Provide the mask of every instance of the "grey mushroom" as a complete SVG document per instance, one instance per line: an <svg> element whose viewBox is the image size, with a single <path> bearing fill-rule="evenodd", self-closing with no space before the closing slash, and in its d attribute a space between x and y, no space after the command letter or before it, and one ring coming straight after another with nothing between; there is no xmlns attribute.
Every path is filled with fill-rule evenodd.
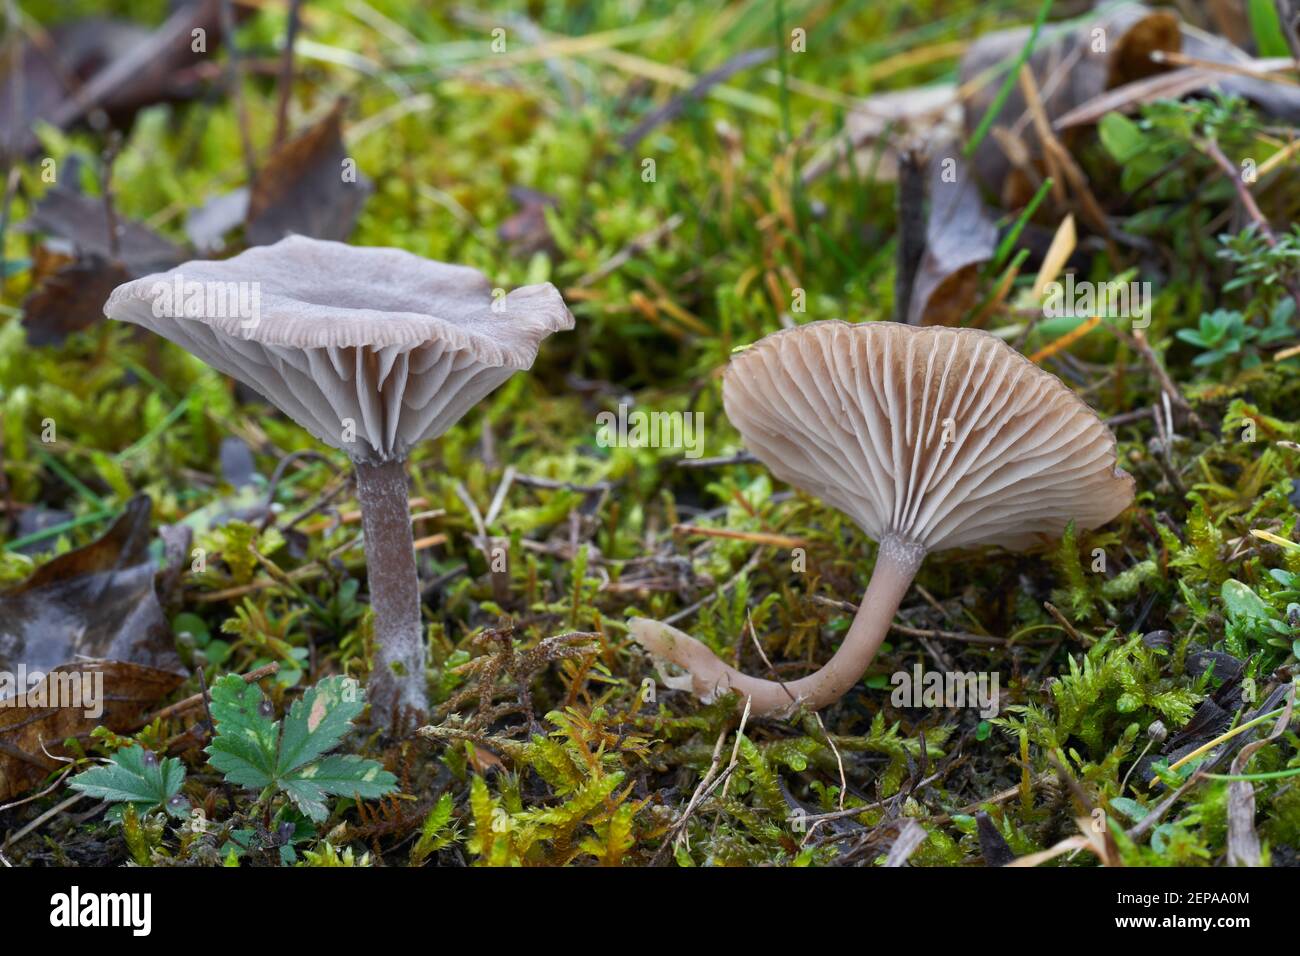
<svg viewBox="0 0 1300 956"><path fill-rule="evenodd" d="M399 716L427 711L424 640L404 462L414 444L440 436L478 402L518 371L531 367L541 341L553 332L573 328L573 319L557 290L549 283L527 286L496 297L486 277L474 269L431 261L398 249L358 247L294 236L221 261L193 261L119 286L104 306L108 317L142 326L178 344L214 368L251 387L321 441L346 453L353 462L362 516L377 653L368 689L375 719L390 724Z"/></svg>

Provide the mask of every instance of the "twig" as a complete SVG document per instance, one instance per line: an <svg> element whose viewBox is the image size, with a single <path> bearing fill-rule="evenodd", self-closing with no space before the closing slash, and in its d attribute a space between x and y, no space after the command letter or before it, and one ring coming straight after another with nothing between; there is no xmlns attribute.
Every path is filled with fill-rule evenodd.
<svg viewBox="0 0 1300 956"><path fill-rule="evenodd" d="M1222 73L1244 77L1263 82L1270 82L1292 86L1300 85L1296 80L1277 71L1276 65L1269 64L1273 69L1252 69L1236 63L1208 60L1176 51L1154 50L1148 55L1152 62L1183 67L1193 67L1199 70Z"/></svg>
<svg viewBox="0 0 1300 956"><path fill-rule="evenodd" d="M85 793L78 793L61 802L36 818L16 833L9 837L4 842L3 847L6 848L19 842L37 828L75 804L85 797Z"/></svg>
<svg viewBox="0 0 1300 956"><path fill-rule="evenodd" d="M1135 328L1131 336L1112 323L1106 323L1103 327L1108 329L1135 351L1156 379L1162 391L1193 427L1199 430L1204 427L1191 405L1170 377L1152 348L1143 330Z"/></svg>
<svg viewBox="0 0 1300 956"><path fill-rule="evenodd" d="M578 279L575 288L584 288L594 284L614 272L633 257L637 255L677 229L686 220L682 213L674 213L669 219L633 240L596 269Z"/></svg>
<svg viewBox="0 0 1300 956"><path fill-rule="evenodd" d="M924 629L907 626L895 621L891 623L891 629L908 636L923 638L932 638L961 641L966 643L996 645L1004 645L1010 641L1006 638L975 634L970 632L936 629ZM856 614L860 606L852 602L839 600L821 595L813 595L813 602L851 614Z"/></svg>
<svg viewBox="0 0 1300 956"><path fill-rule="evenodd" d="M294 47L299 25L301 0L288 0L289 6L285 45L282 57L279 81L276 127L273 146L279 147L286 138L288 126L288 109L291 96L294 71Z"/></svg>
<svg viewBox="0 0 1300 956"><path fill-rule="evenodd" d="M109 255L112 260L118 260L120 255L120 238L121 228L117 217L112 187L112 176L113 166L121 147L121 134L115 130L110 133L101 158L100 181L101 193L105 209Z"/></svg>
<svg viewBox="0 0 1300 956"><path fill-rule="evenodd" d="M672 120L684 110L689 103L704 96L715 86L726 81L739 72L767 61L777 53L777 49L773 47L748 50L734 57L720 67L703 75L688 89L674 97L666 104L653 112L620 138L619 145L625 151L634 148L645 135L664 122Z"/></svg>
<svg viewBox="0 0 1300 956"><path fill-rule="evenodd" d="M251 188L256 179L256 162L251 138L247 108L242 88L240 62L238 50L235 40L235 31L232 0L220 0L219 9L219 19L228 54L227 79L229 94L236 107L242 150L248 181Z"/></svg>
<svg viewBox="0 0 1300 956"><path fill-rule="evenodd" d="M281 459L277 464L268 483L267 497L264 515L260 530L265 531L272 523L274 519L273 507L276 491L286 469L291 465L305 459L314 459L327 465L338 474L338 468L330 458L316 451L305 449L290 453ZM295 524L305 516L305 514L295 519Z"/></svg>
<svg viewBox="0 0 1300 956"><path fill-rule="evenodd" d="M1277 244L1276 236L1245 183L1240 172L1226 156L1214 138L1208 138L1201 143L1204 150L1231 182L1244 209L1270 248L1275 248ZM1300 309L1300 286L1291 281L1283 281L1285 286Z"/></svg>
<svg viewBox="0 0 1300 956"><path fill-rule="evenodd" d="M724 528L707 527L685 523L679 523L672 526L673 533L689 536L697 536L744 541L777 548L808 548L807 540L791 536L759 532L747 532Z"/></svg>
<svg viewBox="0 0 1300 956"><path fill-rule="evenodd" d="M1051 615L1065 630L1074 641L1081 644L1092 644L1091 640L1084 637L1062 613L1057 607L1050 602L1044 601L1043 606Z"/></svg>
<svg viewBox="0 0 1300 956"><path fill-rule="evenodd" d="M747 451L742 451L732 455L695 459L683 458L676 461L677 467L690 468L703 468L718 467L741 464L757 463L758 459Z"/></svg>
<svg viewBox="0 0 1300 956"><path fill-rule="evenodd" d="M141 722L140 726L144 726L156 720L170 719L195 707L201 703L207 712L208 693L206 689L200 692L155 712ZM266 665L241 676L246 683L252 683L268 676L275 674L279 668L279 662ZM211 716L209 711L206 718L211 725Z"/></svg>
<svg viewBox="0 0 1300 956"><path fill-rule="evenodd" d="M682 815L673 825L665 835L664 840L652 858L651 865L657 865L669 846L676 842L677 837L701 800L714 789L710 785L714 780L721 762L721 750L728 732L724 729L718 736L713 750L710 767L697 786ZM722 776L726 777L731 768Z"/></svg>
<svg viewBox="0 0 1300 956"><path fill-rule="evenodd" d="M741 569L719 588L683 609L664 619L664 623L673 625L695 613L708 602L728 593L734 588L739 578L755 568L763 552L756 548L750 558Z"/></svg>
<svg viewBox="0 0 1300 956"><path fill-rule="evenodd" d="M560 490L567 490L590 494L610 491L615 486L611 483L603 481L595 484L583 484L523 474L515 474L514 479L515 483L537 488Z"/></svg>
<svg viewBox="0 0 1300 956"><path fill-rule="evenodd" d="M918 150L908 149L898 159L897 215L899 235L896 253L895 301L894 322L907 323L914 283L926 246L926 222L924 210L925 169Z"/></svg>
<svg viewBox="0 0 1300 956"><path fill-rule="evenodd" d="M69 764L47 788L37 793L16 801L0 806L0 812L7 811L37 800L49 794L59 787L67 775L75 768L75 764Z"/></svg>

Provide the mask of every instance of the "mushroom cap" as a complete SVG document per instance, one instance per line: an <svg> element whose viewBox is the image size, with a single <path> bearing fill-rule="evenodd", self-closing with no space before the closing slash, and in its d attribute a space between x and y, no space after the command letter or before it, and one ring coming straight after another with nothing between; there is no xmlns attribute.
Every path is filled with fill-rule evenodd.
<svg viewBox="0 0 1300 956"><path fill-rule="evenodd" d="M505 295L495 309L490 281L475 269L432 261L395 248L358 247L293 235L272 245L255 247L224 261L197 260L120 285L104 305L108 317L140 325L180 345L206 363L256 390L317 438L361 461L401 458L414 443L441 435L473 406L517 371L531 367L542 339L553 332L573 328L573 317L551 283L524 286Z"/></svg>
<svg viewBox="0 0 1300 956"><path fill-rule="evenodd" d="M897 537L931 550L988 544L1020 549L1060 536L1071 520L1083 528L1094 528L1117 516L1133 499L1134 479L1117 467L1115 437L1094 412L1055 376L1041 369L997 338L979 330L938 326L915 327L886 322L852 324L836 320L817 322L777 332L735 356L725 371L723 393L724 409L750 449L778 478L816 495L845 513L876 541Z"/></svg>

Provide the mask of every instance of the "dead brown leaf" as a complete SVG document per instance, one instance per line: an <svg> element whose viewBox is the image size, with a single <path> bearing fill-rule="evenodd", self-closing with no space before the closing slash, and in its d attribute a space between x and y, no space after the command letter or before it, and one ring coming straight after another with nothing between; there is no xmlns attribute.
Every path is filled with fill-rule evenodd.
<svg viewBox="0 0 1300 956"><path fill-rule="evenodd" d="M142 495L130 500L123 514L104 535L92 543L57 556L15 587L0 591L0 670L12 671L20 661L30 670L48 670L78 658L122 660L173 671L181 670L169 628L154 592L154 565L149 555L151 501Z"/></svg>
<svg viewBox="0 0 1300 956"><path fill-rule="evenodd" d="M147 709L182 682L181 664L154 588L154 566L149 554L151 503L147 496L137 496L105 535L88 545L55 557L18 585L0 592L0 670L12 675L45 675L34 686L18 685L21 692L0 701L0 801L38 782L60 763L55 759L64 738L84 737L100 724L120 732L134 728ZM88 696L96 685L85 686L85 679L98 683L102 714ZM70 700L66 692L74 687L82 693Z"/></svg>
<svg viewBox="0 0 1300 956"><path fill-rule="evenodd" d="M182 675L138 664L105 660L63 665L48 673L39 684L25 695L0 701L0 801L7 800L39 784L45 776L62 765L63 742L71 737L87 743L94 728L103 725L121 733L138 727L157 701L176 689L183 681ZM89 717L87 708L76 706L50 706L48 702L55 697L54 687L74 677L77 682L103 682L103 713Z"/></svg>
<svg viewBox="0 0 1300 956"><path fill-rule="evenodd" d="M1150 60L1152 50L1179 50L1180 42L1177 16L1166 11L1152 11L1138 4L1124 4L1076 26L1045 27L1027 64L1047 117L1053 120L1112 88L1165 70ZM962 62L960 77L963 89L974 90L965 101L965 124L969 134L980 124L998 92L1003 76L1001 70L1012 63L1030 36L1028 26L984 35L971 45ZM1020 208L1032 197L1035 187L1011 161L997 137L989 136L982 141L972 159L980 184L997 196L1002 208ZM1013 87L994 122L1024 142L1041 174L1046 169L1041 144L1024 136L1033 120L1021 86Z"/></svg>
<svg viewBox="0 0 1300 956"><path fill-rule="evenodd" d="M992 258L998 240L996 222L985 206L969 166L954 143L938 149L930 156L928 174L930 210L926 225L926 247L914 282L907 322L914 325L957 325L962 315L973 305L978 288L980 266Z"/></svg>
<svg viewBox="0 0 1300 956"><path fill-rule="evenodd" d="M40 120L65 129L99 109L116 124L123 127L140 108L159 102L187 100L199 94L205 86L199 75L221 41L218 23L220 0L191 0L177 5L171 15L154 30L131 22L96 17L72 21L11 44L0 62L0 152L23 155L39 146L32 125ZM203 30L205 49L194 50L194 30ZM251 10L237 3L236 18L246 16Z"/></svg>
<svg viewBox="0 0 1300 956"><path fill-rule="evenodd" d="M28 343L34 346L58 345L70 334L86 329L103 318L103 306L113 289L132 278L121 265L97 255L89 254L77 258L51 275L24 300L22 321Z"/></svg>
<svg viewBox="0 0 1300 956"><path fill-rule="evenodd" d="M251 245L271 244L291 234L341 241L347 239L355 225L370 189L369 181L357 171L353 181L344 176L344 162L348 159L342 137L342 116L347 101L341 99L325 118L274 150L259 172L250 196L245 235Z"/></svg>

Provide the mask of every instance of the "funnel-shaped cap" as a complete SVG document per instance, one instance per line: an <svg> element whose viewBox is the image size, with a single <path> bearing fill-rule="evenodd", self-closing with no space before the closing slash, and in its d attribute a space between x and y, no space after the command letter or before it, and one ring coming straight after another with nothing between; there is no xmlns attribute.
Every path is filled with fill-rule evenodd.
<svg viewBox="0 0 1300 956"><path fill-rule="evenodd" d="M469 409L517 371L532 366L540 341L552 332L573 328L573 319L557 290L549 283L523 287L495 300L487 278L474 269L434 262L397 249L358 247L294 236L221 261L195 261L121 285L104 305L108 317L141 325L180 345L213 367L255 389L317 438L363 462L402 458L412 444L441 435Z"/></svg>
<svg viewBox="0 0 1300 956"><path fill-rule="evenodd" d="M878 541L890 536L933 550L989 543L1019 549L1060 535L1069 521L1090 529L1113 519L1133 498L1133 479L1117 467L1114 437L1093 411L1058 379L989 334L969 329L826 321L777 332L737 355L726 370L723 394L727 416L743 435L747 447L778 477L835 505Z"/></svg>

